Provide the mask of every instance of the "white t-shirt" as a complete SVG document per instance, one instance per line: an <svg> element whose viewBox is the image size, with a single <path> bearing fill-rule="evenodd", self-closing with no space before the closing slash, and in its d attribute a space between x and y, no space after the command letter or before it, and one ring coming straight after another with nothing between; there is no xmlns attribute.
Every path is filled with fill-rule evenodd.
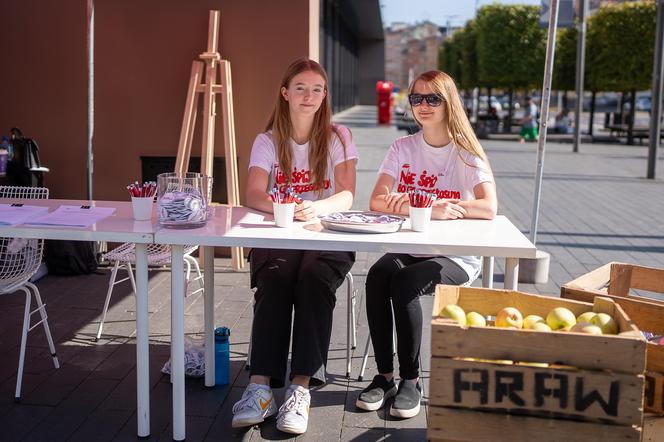
<svg viewBox="0 0 664 442"><path fill-rule="evenodd" d="M269 173L268 190L276 184L279 188L280 192L284 192L289 186L279 167L276 149L272 135L272 130L256 136L251 152L249 167L260 167ZM323 192L320 200L335 195L334 180L334 167L348 160L358 160L358 154L357 149L352 140L350 132L345 126L335 125L344 140L345 150L338 136L333 133L328 159L327 172L323 182ZM293 189L301 198L309 200L318 200L319 196L311 180L311 172L309 168L309 143L298 144L291 138L291 145L293 154L292 159L291 185Z"/></svg>
<svg viewBox="0 0 664 442"><path fill-rule="evenodd" d="M438 198L468 200L475 199L473 188L483 182L494 182L493 176L487 164L480 158L458 147L453 142L443 147L435 147L425 143L422 131L415 134L399 138L391 145L379 171L395 178L394 191L402 193L417 189L436 193ZM480 257L472 256L447 256L458 264L468 273L469 277L474 276L480 268L481 262Z"/></svg>

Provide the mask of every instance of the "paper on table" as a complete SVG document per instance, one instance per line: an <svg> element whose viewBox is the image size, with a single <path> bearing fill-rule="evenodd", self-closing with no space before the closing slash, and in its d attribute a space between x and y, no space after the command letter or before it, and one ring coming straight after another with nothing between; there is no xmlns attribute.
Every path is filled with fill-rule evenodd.
<svg viewBox="0 0 664 442"><path fill-rule="evenodd" d="M42 214L48 212L48 208L40 206L33 206L17 203L13 204L0 204L0 226L12 226L21 224Z"/></svg>
<svg viewBox="0 0 664 442"><path fill-rule="evenodd" d="M111 215L115 212L115 208L109 207L77 206L67 205L62 205L54 211L41 216L31 221L25 223L30 225L61 226L88 227L105 218Z"/></svg>

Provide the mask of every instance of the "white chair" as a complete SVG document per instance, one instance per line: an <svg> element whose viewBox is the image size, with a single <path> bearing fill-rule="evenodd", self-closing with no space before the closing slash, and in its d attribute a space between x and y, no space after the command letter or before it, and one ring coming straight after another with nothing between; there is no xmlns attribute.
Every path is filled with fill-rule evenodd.
<svg viewBox="0 0 664 442"><path fill-rule="evenodd" d="M103 309L102 316L94 342L98 341L101 337L102 332L114 286L129 279L131 283L134 295L136 292L136 286L132 266L136 264L135 247L135 243L125 243L104 254L102 258L113 264L107 293ZM169 265L171 260L171 245L149 244L147 247L148 266L160 266ZM184 247L184 260L186 267L186 275L187 287L190 279L192 265L197 273L196 281L198 281L200 287L190 294L194 294L203 291L203 279L197 259L190 255L199 247L194 245L188 245ZM116 280L118 271L121 265L126 271L128 276L120 280Z"/></svg>
<svg viewBox="0 0 664 442"><path fill-rule="evenodd" d="M346 377L350 378L351 364L351 357L350 350L356 348L356 317L355 313L356 303L356 290L354 286L354 280L352 275L349 271L345 277L347 284L347 304L348 308L347 319L347 337L346 360L347 370ZM251 340L250 338L247 354L245 369L249 371L251 363Z"/></svg>
<svg viewBox="0 0 664 442"><path fill-rule="evenodd" d="M55 368L59 368L59 363L47 319L46 305L42 302L38 288L28 280L38 271L42 259L44 239L0 238L0 295L8 294L21 290L25 293L25 304L19 361L15 394L15 401L20 403L21 390L28 333L41 323L44 329ZM0 186L0 198L21 199L48 199L49 192L47 188L27 187ZM31 316L39 311L41 320L31 325ZM31 311L32 295L38 307Z"/></svg>
<svg viewBox="0 0 664 442"><path fill-rule="evenodd" d="M362 381L368 360L369 352L369 346L371 342L371 338L370 334L368 334L363 355L363 360L359 376L358 377L358 381ZM461 287L467 287L471 285L479 276L482 271L482 266L481 266L472 277L468 281L461 285ZM396 353L397 344L396 341L396 332L397 331L393 330L393 352ZM350 375L347 376L350 377Z"/></svg>

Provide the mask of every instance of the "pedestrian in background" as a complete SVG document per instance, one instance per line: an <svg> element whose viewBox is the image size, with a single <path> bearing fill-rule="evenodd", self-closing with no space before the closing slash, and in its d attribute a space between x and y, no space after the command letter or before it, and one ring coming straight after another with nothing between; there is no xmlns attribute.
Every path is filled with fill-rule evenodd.
<svg viewBox="0 0 664 442"><path fill-rule="evenodd" d="M537 107L530 96L526 96L526 104L524 108L525 112L524 116L521 121L522 126L520 132L520 142L523 143L527 140L537 140L538 136Z"/></svg>

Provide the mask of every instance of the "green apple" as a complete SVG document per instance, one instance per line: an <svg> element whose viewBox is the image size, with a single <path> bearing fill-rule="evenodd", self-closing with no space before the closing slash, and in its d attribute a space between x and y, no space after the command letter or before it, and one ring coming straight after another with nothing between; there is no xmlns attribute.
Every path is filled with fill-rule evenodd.
<svg viewBox="0 0 664 442"><path fill-rule="evenodd" d="M457 305L453 304L449 304L444 307L441 311L440 316L445 318L449 318L455 320L461 325L466 325L466 315L463 309Z"/></svg>
<svg viewBox="0 0 664 442"><path fill-rule="evenodd" d="M526 329L532 329L534 324L539 323L543 323L545 322L543 318L537 315L529 315L524 318L523 323L523 328Z"/></svg>
<svg viewBox="0 0 664 442"><path fill-rule="evenodd" d="M521 329L523 325L523 319L522 315L518 309L511 307L506 307L497 313L495 323L496 327L513 328Z"/></svg>
<svg viewBox="0 0 664 442"><path fill-rule="evenodd" d="M566 308L562 307L558 307L551 310L547 315L546 322L552 330L567 329L571 328L572 326L576 324L576 318L572 311Z"/></svg>
<svg viewBox="0 0 664 442"><path fill-rule="evenodd" d="M466 314L466 324L470 326L485 327L486 325L486 320L484 316L476 312L472 311Z"/></svg>
<svg viewBox="0 0 664 442"><path fill-rule="evenodd" d="M590 311L583 313L577 317L576 321L578 322L576 323L584 322L588 322L590 323L592 318L597 315L595 314L597 313Z"/></svg>
<svg viewBox="0 0 664 442"><path fill-rule="evenodd" d="M591 324L599 327L603 334L618 334L618 328L617 324L611 316L605 313L599 313L591 319Z"/></svg>
<svg viewBox="0 0 664 442"><path fill-rule="evenodd" d="M544 322L535 322L530 328L531 330L542 331L550 332L553 330Z"/></svg>
<svg viewBox="0 0 664 442"><path fill-rule="evenodd" d="M601 328L588 322L578 322L569 330L572 332L600 335L602 334Z"/></svg>

